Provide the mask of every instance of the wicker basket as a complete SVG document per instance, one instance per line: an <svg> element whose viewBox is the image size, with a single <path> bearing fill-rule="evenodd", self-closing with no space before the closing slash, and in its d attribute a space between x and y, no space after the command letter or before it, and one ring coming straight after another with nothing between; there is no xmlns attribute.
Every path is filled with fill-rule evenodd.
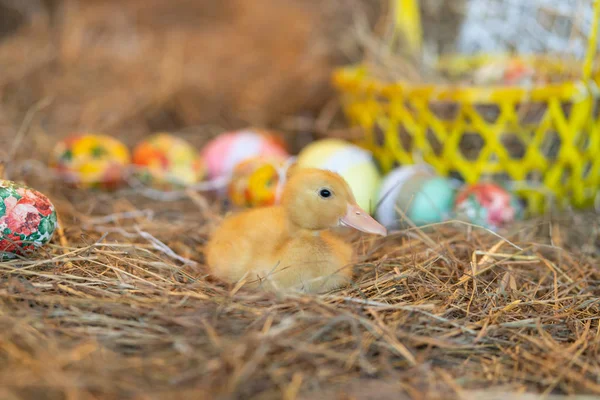
<svg viewBox="0 0 600 400"><path fill-rule="evenodd" d="M594 4L594 18L585 62L581 64L548 57L528 57L527 61L551 73L584 72L581 79L528 87L508 86L465 86L384 82L371 75L365 65L339 69L334 76L334 84L340 92L345 113L351 123L364 129L364 137L357 143L372 151L385 173L398 164L403 165L425 160L443 176L455 176L470 184L492 178L509 184L526 200L528 212L538 215L550 206L584 208L594 204L600 185L600 121L598 114L598 75L593 76L591 67L596 47L597 21L599 16L600 4L597 0ZM457 57L442 58L439 67L456 74L471 70L493 58L505 58L510 56Z"/></svg>

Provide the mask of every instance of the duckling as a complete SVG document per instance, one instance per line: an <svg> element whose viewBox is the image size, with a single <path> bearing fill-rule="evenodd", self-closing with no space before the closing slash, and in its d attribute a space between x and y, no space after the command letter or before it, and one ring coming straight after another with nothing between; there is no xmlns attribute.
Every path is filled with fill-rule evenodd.
<svg viewBox="0 0 600 400"><path fill-rule="evenodd" d="M212 275L232 283L245 279L249 286L261 286L269 290L280 289L295 289L307 292L327 292L349 283L352 273L353 248L330 229L342 226L350 227L368 233L386 236L388 231L357 204L354 195L345 180L338 173L312 168L291 168L278 205L247 210L227 217L213 234L206 247L206 260Z"/></svg>

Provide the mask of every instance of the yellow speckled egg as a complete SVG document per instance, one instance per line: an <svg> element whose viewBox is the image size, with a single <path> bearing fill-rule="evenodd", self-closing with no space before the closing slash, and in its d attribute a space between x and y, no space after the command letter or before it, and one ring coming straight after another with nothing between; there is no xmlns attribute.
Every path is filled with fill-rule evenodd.
<svg viewBox="0 0 600 400"><path fill-rule="evenodd" d="M241 162L234 168L228 190L229 197L234 205L245 207L252 207L269 206L275 204L277 197L277 192L280 187L280 180L279 171L282 171L285 161L284 157L272 156L274 157L254 157Z"/></svg>
<svg viewBox="0 0 600 400"><path fill-rule="evenodd" d="M130 154L128 148L118 140L110 136L99 134L76 134L58 142L54 149L50 162L51 167L56 168L63 180L78 187L85 188L93 188L114 189L123 183L127 167L130 162Z"/></svg>
<svg viewBox="0 0 600 400"><path fill-rule="evenodd" d="M347 181L353 192L359 206L365 210L373 212L377 201L378 190L381 179L380 174L370 152L340 139L325 139L311 143L302 150L298 156L297 161L298 167L309 167L330 170L339 174Z"/></svg>
<svg viewBox="0 0 600 400"><path fill-rule="evenodd" d="M158 188L169 189L188 186L202 181L206 172L205 166L197 150L185 140L167 133L157 133L137 144L133 152L133 164L135 165L136 175L144 183Z"/></svg>

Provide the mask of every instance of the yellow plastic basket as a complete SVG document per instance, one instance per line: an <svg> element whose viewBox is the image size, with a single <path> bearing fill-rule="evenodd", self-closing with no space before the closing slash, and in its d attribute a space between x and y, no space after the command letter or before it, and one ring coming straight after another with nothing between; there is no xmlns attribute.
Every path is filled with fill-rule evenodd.
<svg viewBox="0 0 600 400"><path fill-rule="evenodd" d="M594 2L594 17L585 63L573 65L559 59L537 57L526 60L550 72L563 72L577 68L584 73L581 80L541 85L532 87L456 86L399 82L387 83L372 77L365 65L342 68L335 72L333 81L340 93L345 113L351 124L362 127L364 135L357 143L372 151L385 173L396 165L412 164L417 161L427 162L443 176L458 175L469 184L491 178L502 179L511 183L515 191L525 199L529 213L538 214L546 210L550 204L560 208L570 205L576 208L593 206L600 187L600 118L598 114L598 74L592 77L592 61L595 54L600 1ZM441 60L441 67L454 71L467 70L490 60L491 56L475 57L454 57ZM397 0L397 8L415 3L410 0ZM411 35L415 47L420 46L420 40ZM397 25L407 26L397 15ZM418 28L407 27L407 32Z"/></svg>

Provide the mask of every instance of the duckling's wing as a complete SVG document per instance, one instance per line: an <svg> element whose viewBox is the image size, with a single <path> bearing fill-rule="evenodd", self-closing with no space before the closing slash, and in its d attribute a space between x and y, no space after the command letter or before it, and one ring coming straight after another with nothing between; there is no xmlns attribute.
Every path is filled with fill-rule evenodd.
<svg viewBox="0 0 600 400"><path fill-rule="evenodd" d="M250 210L226 218L213 234L206 247L205 255L208 266L212 274L227 281L235 282L246 276L249 281L254 279L257 272L265 269L265 265L286 237L286 223L282 211L277 207L269 207Z"/></svg>
<svg viewBox="0 0 600 400"><path fill-rule="evenodd" d="M351 265L353 250L351 246L328 232L323 232L317 236L312 233L304 234L291 238L285 242L269 262L277 267L269 276L280 289L294 288L310 292L324 292L348 284L352 274L352 265Z"/></svg>

